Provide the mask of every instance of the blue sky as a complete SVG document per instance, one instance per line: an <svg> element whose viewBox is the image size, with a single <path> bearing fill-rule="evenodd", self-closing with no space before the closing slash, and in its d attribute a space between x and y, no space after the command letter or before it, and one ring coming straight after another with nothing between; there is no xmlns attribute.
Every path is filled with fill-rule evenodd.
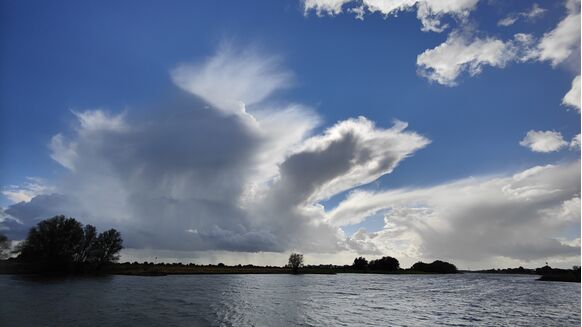
<svg viewBox="0 0 582 327"><path fill-rule="evenodd" d="M567 145L545 152L536 152L520 144L529 131L556 131L567 143L580 132L580 111L562 104L562 100L571 87L573 78L579 74L579 41L572 58L554 65L542 57L513 58L501 66L483 64L473 77L465 71L455 78L456 86L442 85L418 73L417 56L462 33L465 43L484 39L508 42L518 33L530 34L538 42L570 14L564 1L535 1L545 11L534 19L521 18L510 26L499 26L498 22L507 16L529 11L534 1L479 1L469 11L468 19L445 13L437 18L450 26L442 32L423 32L415 7L385 16L379 12L368 12L362 21L348 11L362 3L345 1L341 13L323 12L318 16L315 9L300 1L199 1L49 2L4 0L0 9L0 120L1 140L0 183L4 190L14 189L31 181L27 177L41 177L43 184L59 186L69 171L51 158L50 139L58 133L72 134L75 118L71 111L102 110L113 115L124 112L131 116L156 109L184 95L185 91L176 86L171 73L178 65L203 62L213 56L225 43L236 49L254 48L259 53L277 57L283 67L292 74L289 84L269 96L268 103L301 103L319 116L321 123L312 130L311 135L318 135L338 122L363 115L380 128L389 128L395 119L409 123L407 128L430 140L430 144L414 151L391 171L358 189L372 192L396 189L425 188L471 177L506 176L537 166L566 164L577 161L581 152ZM375 232L383 228L382 210L343 231L351 235L361 226ZM320 202L330 209L337 207L355 188L347 188ZM0 198L0 205L6 209L15 202L5 195Z"/></svg>

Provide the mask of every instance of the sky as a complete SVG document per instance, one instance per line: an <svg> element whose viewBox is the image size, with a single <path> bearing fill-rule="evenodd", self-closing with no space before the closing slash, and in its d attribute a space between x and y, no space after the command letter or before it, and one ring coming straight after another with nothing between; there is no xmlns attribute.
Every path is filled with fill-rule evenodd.
<svg viewBox="0 0 582 327"><path fill-rule="evenodd" d="M56 2L1 0L0 7L0 231L13 240L22 240L32 225L61 213L102 229L117 228L125 239L122 260L152 260L208 263L283 265L291 251L304 252L307 264L350 264L357 255L373 258L389 255L398 258L404 267L418 261L449 260L462 269L550 265L562 268L580 264L580 1L420 0L385 0L188 1Z"/></svg>

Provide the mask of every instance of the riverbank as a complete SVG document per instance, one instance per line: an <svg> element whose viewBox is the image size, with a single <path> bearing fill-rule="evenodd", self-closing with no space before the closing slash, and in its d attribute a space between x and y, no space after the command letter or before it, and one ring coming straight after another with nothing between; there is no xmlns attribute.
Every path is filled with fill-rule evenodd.
<svg viewBox="0 0 582 327"><path fill-rule="evenodd" d="M120 263L110 264L101 268L97 272L85 273L86 274L115 275L146 276L183 275L212 274L293 274L292 269L287 267L267 266L241 265L229 266L221 264L215 265L206 265L186 264L176 263L172 264L160 263L156 264L152 263L139 263ZM390 271L363 269L356 269L350 266L321 265L315 266L311 265L300 268L299 274L327 274L331 275L336 274L432 274L436 272L427 272L408 269L401 269ZM27 274L34 274L40 271L37 266L13 261L0 261L0 274L14 274L18 275Z"/></svg>

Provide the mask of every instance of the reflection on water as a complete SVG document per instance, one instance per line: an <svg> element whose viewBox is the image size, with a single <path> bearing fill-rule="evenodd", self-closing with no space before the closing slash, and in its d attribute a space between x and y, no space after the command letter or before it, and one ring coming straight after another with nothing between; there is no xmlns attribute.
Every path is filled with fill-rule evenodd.
<svg viewBox="0 0 582 327"><path fill-rule="evenodd" d="M114 276L99 278L32 279L15 276L0 276L0 326L234 326L342 326L365 325L388 326L431 326L438 325L461 326L580 326L580 283L535 282L536 276L518 276L473 274L453 275L374 275L341 274L337 275L204 275L153 277Z"/></svg>

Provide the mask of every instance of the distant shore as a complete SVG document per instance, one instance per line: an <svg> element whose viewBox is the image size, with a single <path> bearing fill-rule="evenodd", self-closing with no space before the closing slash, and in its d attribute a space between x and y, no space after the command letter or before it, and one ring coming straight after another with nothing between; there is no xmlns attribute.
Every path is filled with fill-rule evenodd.
<svg viewBox="0 0 582 327"><path fill-rule="evenodd" d="M292 269L287 267L244 265L238 265L230 266L221 264L215 265L204 265L175 263L171 264L165 263L136 263L117 263L108 265L96 274L101 275L153 276L182 275L240 274L293 274ZM329 275L338 274L406 274L410 275L417 274L432 275L441 273L420 271L409 269L400 269L393 271L366 270L356 269L352 266L324 265L309 265L301 268L298 274L325 274ZM573 270L554 269L550 271L529 269L525 270L509 269L499 270L464 271L458 273L514 274L538 275L540 281L580 282L580 273ZM24 264L13 261L0 261L0 274L14 274L18 275L31 274L36 274L34 266Z"/></svg>
<svg viewBox="0 0 582 327"><path fill-rule="evenodd" d="M113 275L148 276L183 275L210 274L293 274L292 268L286 267L245 265L239 265L229 266L220 264L218 265L206 265L184 264L175 263L173 264L160 263L156 264L152 263L117 263L108 265L98 272L98 274ZM322 265L316 266L304 266L299 270L298 274L338 274L342 273L365 274L436 274L429 272L419 271L408 269L400 269L392 271L372 270L368 270L356 269L350 266ZM0 274L34 274L38 270L32 265L19 263L14 261L0 261Z"/></svg>

